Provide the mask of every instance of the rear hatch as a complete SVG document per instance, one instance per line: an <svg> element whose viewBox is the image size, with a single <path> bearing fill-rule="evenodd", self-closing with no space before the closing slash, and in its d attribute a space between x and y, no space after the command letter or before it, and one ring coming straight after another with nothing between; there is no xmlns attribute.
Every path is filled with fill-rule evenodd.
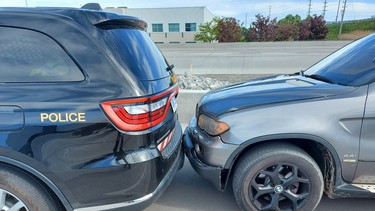
<svg viewBox="0 0 375 211"><path fill-rule="evenodd" d="M131 72L139 79L143 81L153 81L171 77L171 69L169 65L162 54L144 30L146 23L140 20L132 19L111 19L94 25L101 30L100 31L105 40L111 47L120 61L123 63L125 70Z"/></svg>
<svg viewBox="0 0 375 211"><path fill-rule="evenodd" d="M94 24L103 39L111 47L111 52L106 52L111 56L115 57L114 61L118 62L122 68L120 69L133 80L141 81L144 88L145 92L133 97L104 102L101 105L107 116L116 127L120 130L127 133L132 132L141 133L153 131L155 137L160 151L164 149L166 144L174 133L174 127L177 120L176 109L177 109L176 98L179 91L172 68L167 62L162 54L144 30L147 25L145 22L135 18L124 16L125 17L110 19Z"/></svg>

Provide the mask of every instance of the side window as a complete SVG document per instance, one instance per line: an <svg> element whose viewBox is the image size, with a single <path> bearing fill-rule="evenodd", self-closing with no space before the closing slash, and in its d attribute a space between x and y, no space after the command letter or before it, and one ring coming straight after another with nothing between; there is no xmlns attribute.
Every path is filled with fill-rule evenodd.
<svg viewBox="0 0 375 211"><path fill-rule="evenodd" d="M85 79L82 73L76 65L66 53L56 42L46 35L30 30L4 27L0 27L0 71L1 73L0 82L54 82L77 81L81 81Z"/></svg>

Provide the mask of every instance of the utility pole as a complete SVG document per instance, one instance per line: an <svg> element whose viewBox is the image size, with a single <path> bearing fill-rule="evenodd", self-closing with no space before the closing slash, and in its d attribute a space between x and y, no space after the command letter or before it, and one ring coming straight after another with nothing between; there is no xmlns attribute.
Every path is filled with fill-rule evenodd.
<svg viewBox="0 0 375 211"><path fill-rule="evenodd" d="M308 17L312 16L311 15L311 11L312 3L311 4L312 0L309 0L309 6L308 13Z"/></svg>
<svg viewBox="0 0 375 211"><path fill-rule="evenodd" d="M336 24L338 21L339 12L340 10L341 0L339 0L338 5L337 13L336 18Z"/></svg>
<svg viewBox="0 0 375 211"><path fill-rule="evenodd" d="M269 6L269 13L268 17L270 20L271 16L272 6Z"/></svg>
<svg viewBox="0 0 375 211"><path fill-rule="evenodd" d="M341 23L340 24L339 35L341 35L342 31L343 22L345 13L347 0L344 0L344 5L342 10Z"/></svg>
<svg viewBox="0 0 375 211"><path fill-rule="evenodd" d="M323 18L324 19L325 19L325 15L327 10L327 0L325 0L324 3L323 16L322 14Z"/></svg>
<svg viewBox="0 0 375 211"><path fill-rule="evenodd" d="M249 13L246 13L245 20L245 28L247 28L248 14Z"/></svg>
<svg viewBox="0 0 375 211"><path fill-rule="evenodd" d="M25 0L26 6L27 7L28 7L28 3L27 0Z"/></svg>

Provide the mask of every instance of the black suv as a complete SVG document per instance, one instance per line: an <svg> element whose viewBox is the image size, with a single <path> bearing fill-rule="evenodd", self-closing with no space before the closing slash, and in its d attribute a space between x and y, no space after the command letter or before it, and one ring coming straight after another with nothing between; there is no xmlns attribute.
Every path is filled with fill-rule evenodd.
<svg viewBox="0 0 375 211"><path fill-rule="evenodd" d="M0 65L1 71L0 88L0 207L4 209L29 210L102 210L126 207L136 209L142 209L154 201L168 185L176 172L183 164L183 154L181 150L182 130L176 114L177 105L175 99L178 93L176 78L172 70L173 66L169 65L145 32L146 23L136 18L94 10L57 8L0 8Z"/></svg>

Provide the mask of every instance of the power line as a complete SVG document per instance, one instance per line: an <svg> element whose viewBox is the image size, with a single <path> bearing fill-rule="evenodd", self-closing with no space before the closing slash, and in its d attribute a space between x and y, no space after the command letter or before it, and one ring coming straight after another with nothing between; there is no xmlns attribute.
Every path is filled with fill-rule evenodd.
<svg viewBox="0 0 375 211"><path fill-rule="evenodd" d="M327 10L327 0L325 0L324 3L324 7L322 17L323 15L323 19L325 19L325 15Z"/></svg>
<svg viewBox="0 0 375 211"><path fill-rule="evenodd" d="M309 6L308 13L308 17L311 16L311 12L312 2L311 4L312 0L309 0Z"/></svg>
<svg viewBox="0 0 375 211"><path fill-rule="evenodd" d="M341 23L340 24L339 35L341 35L342 31L343 22L346 9L346 6L347 0L344 0L344 5L342 10Z"/></svg>

